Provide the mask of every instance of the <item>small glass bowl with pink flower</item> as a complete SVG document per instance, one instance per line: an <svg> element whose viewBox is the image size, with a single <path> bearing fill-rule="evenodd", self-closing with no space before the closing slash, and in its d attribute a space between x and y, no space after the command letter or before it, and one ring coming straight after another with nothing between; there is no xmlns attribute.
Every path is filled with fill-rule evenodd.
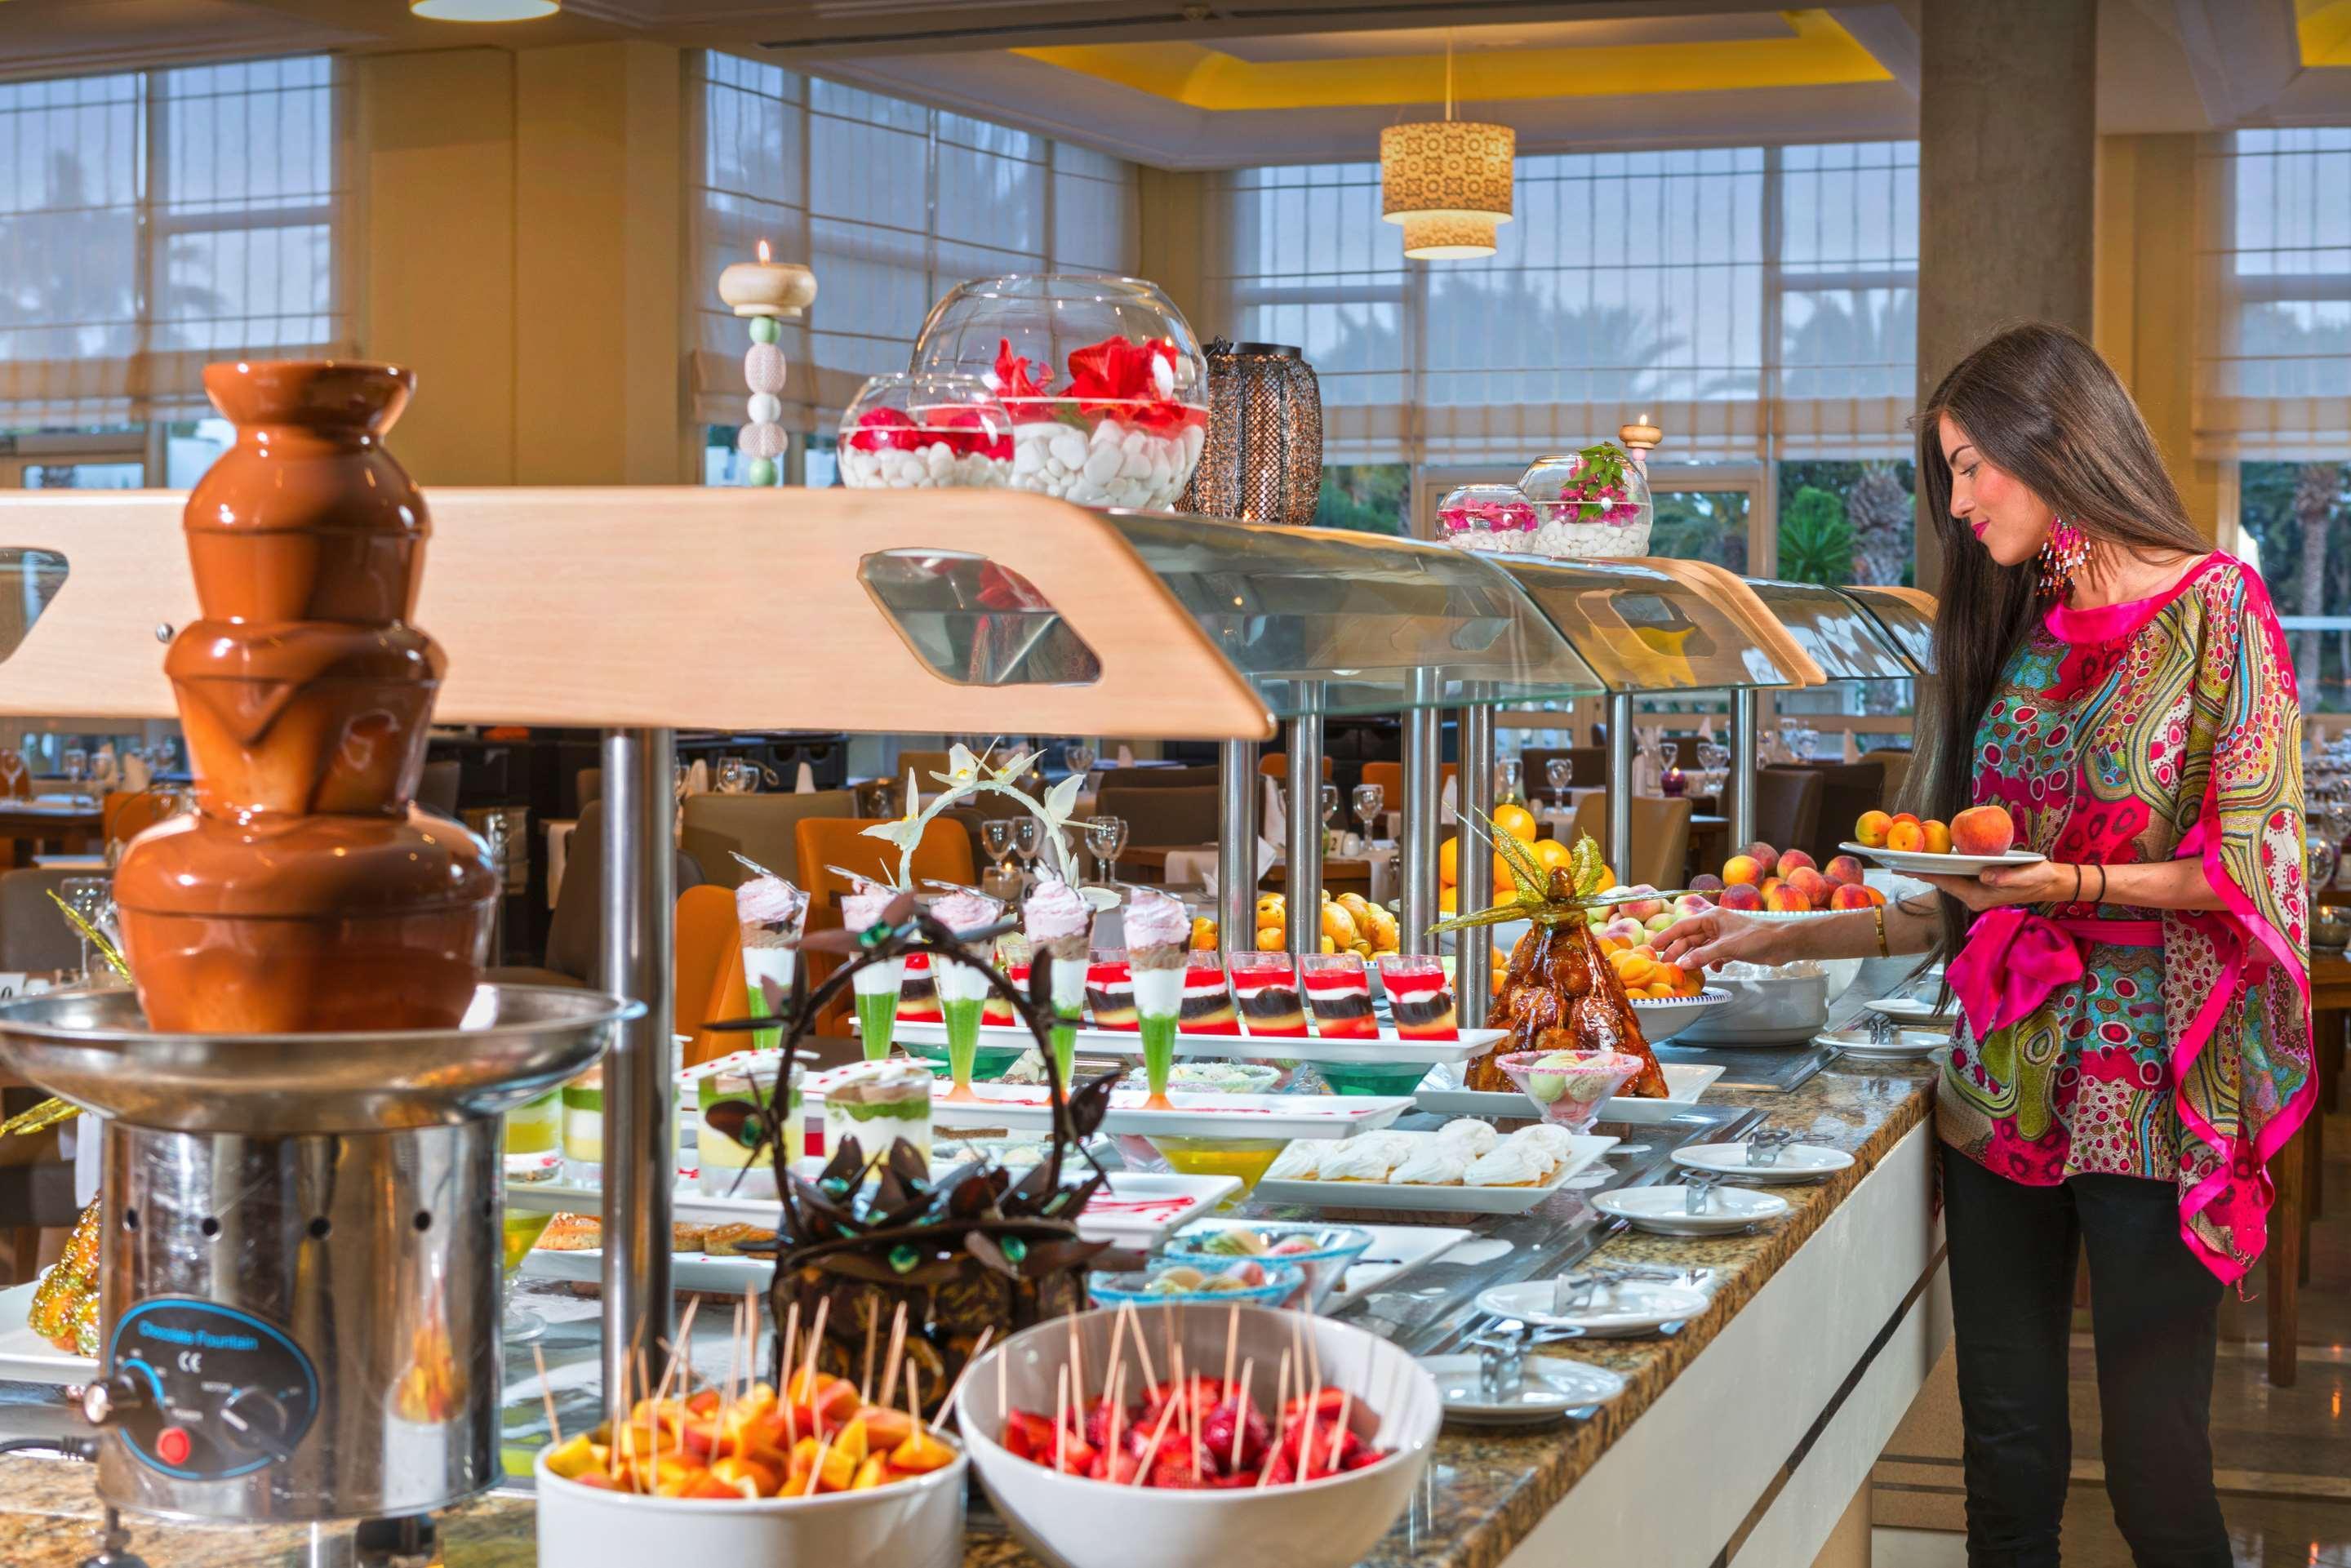
<svg viewBox="0 0 2351 1568"><path fill-rule="evenodd" d="M979 378L957 374L891 372L868 378L845 413L840 428L837 458L844 485L855 488L1007 487L1013 459L1012 422L1002 402Z"/></svg>
<svg viewBox="0 0 2351 1568"><path fill-rule="evenodd" d="M1457 548L1503 552L1525 551L1537 521L1536 510L1518 486L1499 484L1479 484L1458 487L1448 492L1439 503L1437 517L1439 539Z"/></svg>
<svg viewBox="0 0 2351 1568"><path fill-rule="evenodd" d="M1531 539L1520 548L1533 553L1565 559L1638 558L1648 554L1653 515L1649 485L1642 462L1614 443L1603 442L1575 453L1538 458L1516 486L1536 513Z"/></svg>

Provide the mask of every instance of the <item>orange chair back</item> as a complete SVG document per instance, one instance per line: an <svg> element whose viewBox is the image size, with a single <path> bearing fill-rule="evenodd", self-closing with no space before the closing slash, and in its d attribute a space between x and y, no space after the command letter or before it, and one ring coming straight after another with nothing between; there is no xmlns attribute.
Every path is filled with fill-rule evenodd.
<svg viewBox="0 0 2351 1568"><path fill-rule="evenodd" d="M104 841L125 841L168 817L172 810L172 798L162 791L108 791L101 802L101 824Z"/></svg>
<svg viewBox="0 0 2351 1568"><path fill-rule="evenodd" d="M677 898L674 915L673 1009L674 1033L694 1037L684 1051L684 1065L693 1065L741 1047L705 1029L707 1022L748 1016L748 1000L743 979L739 928L732 889L705 884L688 889ZM731 967L734 981L731 992L723 988Z"/></svg>
<svg viewBox="0 0 2351 1568"><path fill-rule="evenodd" d="M1394 810L1402 809L1403 770L1401 762L1372 761L1364 765L1361 782L1382 786L1386 809ZM1458 764L1444 762L1441 766L1440 790L1446 784L1453 784L1458 780Z"/></svg>
<svg viewBox="0 0 2351 1568"><path fill-rule="evenodd" d="M1288 754L1284 752L1272 752L1260 755L1259 769L1262 776L1278 779L1286 779L1288 769ZM1332 759L1327 755L1322 758L1322 775L1326 781L1332 777Z"/></svg>

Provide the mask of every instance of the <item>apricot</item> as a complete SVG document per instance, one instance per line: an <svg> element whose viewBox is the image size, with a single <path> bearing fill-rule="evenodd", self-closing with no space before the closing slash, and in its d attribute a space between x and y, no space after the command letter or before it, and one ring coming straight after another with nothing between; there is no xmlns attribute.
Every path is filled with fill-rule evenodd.
<svg viewBox="0 0 2351 1568"><path fill-rule="evenodd" d="M1800 849L1790 849L1779 857L1778 872L1784 879L1799 869L1818 870L1817 863L1809 853Z"/></svg>
<svg viewBox="0 0 2351 1568"><path fill-rule="evenodd" d="M1722 909L1736 911L1752 911L1763 907L1763 898L1758 887L1750 883L1735 883L1726 887L1719 902Z"/></svg>
<svg viewBox="0 0 2351 1568"><path fill-rule="evenodd" d="M1830 883L1836 885L1859 884L1865 881L1865 868L1857 858L1849 854L1841 854L1832 858L1823 873Z"/></svg>
<svg viewBox="0 0 2351 1568"><path fill-rule="evenodd" d="M1897 821L1888 829L1886 848L1899 852L1917 852L1925 850L1927 841L1923 826L1915 821Z"/></svg>
<svg viewBox="0 0 2351 1568"><path fill-rule="evenodd" d="M1721 881L1729 887L1759 885L1765 873L1761 862L1750 855L1741 854L1730 858L1725 864Z"/></svg>
<svg viewBox="0 0 2351 1568"><path fill-rule="evenodd" d="M1834 910L1866 909L1872 907L1872 890L1857 883L1848 883L1836 885L1829 900L1828 907Z"/></svg>
<svg viewBox="0 0 2351 1568"><path fill-rule="evenodd" d="M2006 853L2015 843L2015 826L2007 810L1995 803L1969 808L1955 815L1949 831L1949 842L1959 853L1975 856L1995 856Z"/></svg>
<svg viewBox="0 0 2351 1568"><path fill-rule="evenodd" d="M1661 962L1655 967L1650 982L1653 988L1661 988L1656 994L1670 995L1681 988L1686 977L1683 969L1676 964Z"/></svg>
<svg viewBox="0 0 2351 1568"><path fill-rule="evenodd" d="M1938 820L1930 819L1922 824L1927 852L1932 853L1949 853L1952 852L1953 838L1949 828Z"/></svg>
<svg viewBox="0 0 2351 1568"><path fill-rule="evenodd" d="M1886 811L1874 810L1863 813L1857 821L1855 828L1855 841L1865 846L1872 848L1886 848L1887 829L1892 825L1892 819Z"/></svg>

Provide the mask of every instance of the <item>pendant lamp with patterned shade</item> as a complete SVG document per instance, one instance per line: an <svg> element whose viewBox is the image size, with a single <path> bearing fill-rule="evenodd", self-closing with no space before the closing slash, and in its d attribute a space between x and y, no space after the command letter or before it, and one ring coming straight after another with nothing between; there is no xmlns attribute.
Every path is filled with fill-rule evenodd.
<svg viewBox="0 0 2351 1568"><path fill-rule="evenodd" d="M1512 220L1515 131L1509 126L1454 120L1451 41L1447 38L1444 120L1384 128L1381 137L1383 219L1404 227L1405 256L1417 259L1479 257L1496 253L1498 225Z"/></svg>
<svg viewBox="0 0 2351 1568"><path fill-rule="evenodd" d="M1209 413L1205 448L1177 509L1195 514L1255 523L1304 526L1311 521L1320 496L1322 437L1322 407L1317 379L1298 348L1284 345L1233 342L1217 338L1206 346Z"/></svg>

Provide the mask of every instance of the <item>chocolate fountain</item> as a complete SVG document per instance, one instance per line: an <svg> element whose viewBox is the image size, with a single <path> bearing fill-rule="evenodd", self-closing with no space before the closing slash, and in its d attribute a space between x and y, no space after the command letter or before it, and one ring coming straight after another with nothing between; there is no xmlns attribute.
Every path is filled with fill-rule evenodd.
<svg viewBox="0 0 2351 1568"><path fill-rule="evenodd" d="M240 434L190 497L183 525L204 618L180 631L165 658L198 777L199 813L159 824L129 845L115 879L132 991L56 992L0 1007L0 1057L36 1083L104 1116L102 1364L83 1407L98 1427L99 1491L109 1506L214 1521L393 1520L413 1540L422 1516L486 1490L497 1478L501 1138L497 1114L581 1071L632 1006L589 992L480 984L496 881L470 833L413 805L444 657L412 624L429 527L423 498L381 444L413 385L408 371L363 362L256 362L209 366L206 389Z"/></svg>

